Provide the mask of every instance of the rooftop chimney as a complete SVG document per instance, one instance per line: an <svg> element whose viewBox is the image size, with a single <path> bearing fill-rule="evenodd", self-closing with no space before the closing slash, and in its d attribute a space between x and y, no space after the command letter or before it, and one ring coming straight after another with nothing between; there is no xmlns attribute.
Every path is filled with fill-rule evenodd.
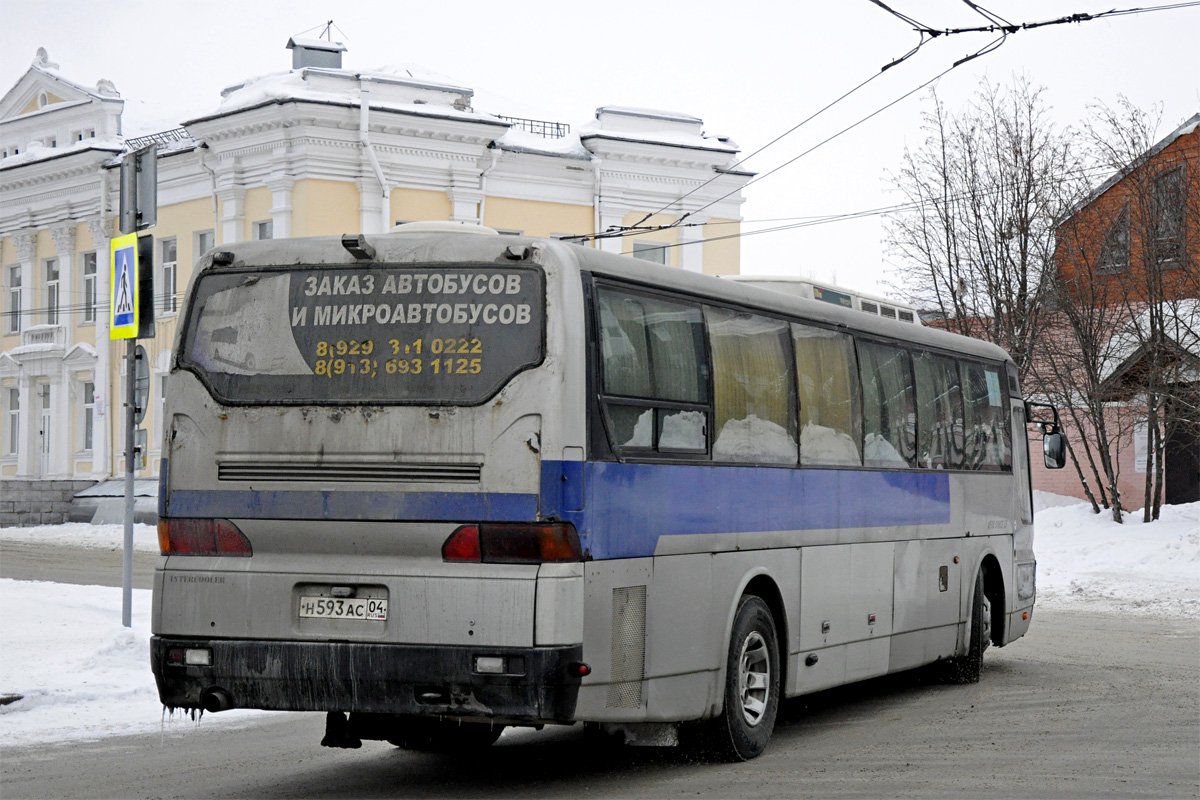
<svg viewBox="0 0 1200 800"><path fill-rule="evenodd" d="M342 65L342 53L347 49L342 43L321 39L313 39L297 37L293 37L288 40L286 47L293 51L292 70L310 67L341 69Z"/></svg>

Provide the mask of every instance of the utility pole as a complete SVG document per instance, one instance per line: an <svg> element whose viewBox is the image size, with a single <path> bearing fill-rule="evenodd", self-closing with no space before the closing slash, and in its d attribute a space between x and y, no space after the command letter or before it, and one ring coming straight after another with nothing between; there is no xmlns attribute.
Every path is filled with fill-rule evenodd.
<svg viewBox="0 0 1200 800"><path fill-rule="evenodd" d="M145 349L136 343L138 338L154 338L153 267L153 236L138 237L137 232L155 225L157 212L157 146L153 146L126 154L121 164L120 209L120 230L123 235L112 240L110 264L110 340L126 339L125 372L125 504L122 573L122 623L126 628L132 625L132 581L135 459L140 452L144 459L146 447L139 448L139 425L144 417L148 398L149 372Z"/></svg>

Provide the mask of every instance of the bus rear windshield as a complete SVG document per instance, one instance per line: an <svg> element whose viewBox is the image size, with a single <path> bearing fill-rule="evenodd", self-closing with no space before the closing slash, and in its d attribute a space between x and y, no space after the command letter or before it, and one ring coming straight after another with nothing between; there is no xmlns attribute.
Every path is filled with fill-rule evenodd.
<svg viewBox="0 0 1200 800"><path fill-rule="evenodd" d="M179 364L200 376L219 400L236 404L422 404L475 405L486 401L517 373L542 361L544 342L544 274L536 268L467 265L427 267L376 265L365 267L315 266L206 274L193 290Z"/></svg>

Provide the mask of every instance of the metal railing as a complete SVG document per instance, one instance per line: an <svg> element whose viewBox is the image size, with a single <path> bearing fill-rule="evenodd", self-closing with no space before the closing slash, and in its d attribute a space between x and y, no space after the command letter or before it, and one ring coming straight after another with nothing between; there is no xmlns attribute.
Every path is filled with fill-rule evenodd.
<svg viewBox="0 0 1200 800"><path fill-rule="evenodd" d="M561 138L570 133L570 125L566 123L539 120L499 115L495 115L500 119L510 123L515 127L545 138Z"/></svg>
<svg viewBox="0 0 1200 800"><path fill-rule="evenodd" d="M175 129L167 130L125 140L126 151L133 152L154 144L165 144L170 142L191 140L191 136L185 128L180 127Z"/></svg>

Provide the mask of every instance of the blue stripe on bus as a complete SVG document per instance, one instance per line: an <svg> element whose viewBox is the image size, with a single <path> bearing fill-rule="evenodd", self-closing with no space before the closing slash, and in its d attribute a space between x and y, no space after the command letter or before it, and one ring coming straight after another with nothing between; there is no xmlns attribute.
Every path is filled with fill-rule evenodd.
<svg viewBox="0 0 1200 800"><path fill-rule="evenodd" d="M238 491L172 490L166 505L169 516L179 518L296 519L360 521L445 521L449 522L531 520L537 516L538 498L537 494L495 493L374 491Z"/></svg>
<svg viewBox="0 0 1200 800"><path fill-rule="evenodd" d="M671 535L946 524L950 519L949 475L940 473L718 466L687 466L585 462L580 472L577 462L543 462L543 516L555 516L574 523L594 559L648 556L654 553L659 537ZM583 512L572 511L562 501L583 494ZM571 486L578 479L584 482L582 487Z"/></svg>
<svg viewBox="0 0 1200 800"><path fill-rule="evenodd" d="M574 523L593 559L652 556L662 535L811 530L945 524L950 520L949 474L911 471L817 470L754 467L627 464L609 462L543 461L539 494L447 492L362 491L241 491L173 490L162 504L169 517L343 520L348 521L531 521L540 518L553 517Z"/></svg>

